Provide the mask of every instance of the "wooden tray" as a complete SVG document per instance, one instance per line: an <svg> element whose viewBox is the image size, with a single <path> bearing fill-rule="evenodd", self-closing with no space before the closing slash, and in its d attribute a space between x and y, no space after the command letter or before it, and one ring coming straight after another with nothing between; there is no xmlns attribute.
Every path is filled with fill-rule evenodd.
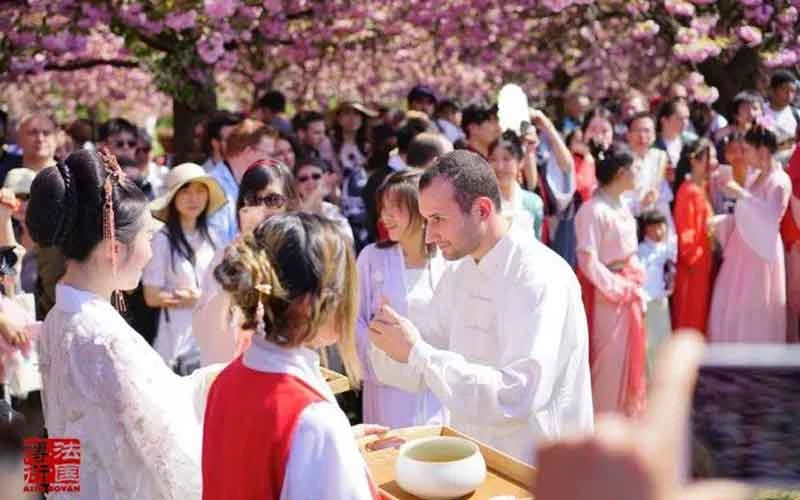
<svg viewBox="0 0 800 500"><path fill-rule="evenodd" d="M479 500L502 496L519 500L532 500L533 496L529 488L534 484L536 472L534 468L453 429L446 426L423 426L392 430L384 437L397 436L407 441L430 436L455 436L464 438L474 442L478 445L487 465L487 479L476 491L461 499ZM368 436L359 440L359 447L365 458L374 480L378 486L383 498L390 500L414 500L418 498L402 490L394 480L395 472L394 466L398 451L395 447L373 451L368 450L365 445L380 438L373 436Z"/></svg>
<svg viewBox="0 0 800 500"><path fill-rule="evenodd" d="M338 394L346 392L351 389L349 379L345 376L339 373L324 367L320 367L322 373L331 389L334 394Z"/></svg>

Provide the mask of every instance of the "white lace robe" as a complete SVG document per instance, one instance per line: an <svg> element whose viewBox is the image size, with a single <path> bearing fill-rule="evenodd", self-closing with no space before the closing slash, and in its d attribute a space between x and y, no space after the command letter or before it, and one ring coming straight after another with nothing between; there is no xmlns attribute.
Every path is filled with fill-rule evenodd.
<svg viewBox="0 0 800 500"><path fill-rule="evenodd" d="M176 376L142 337L129 326L108 301L93 294L64 285L57 285L56 304L44 321L40 342L40 360L43 382L45 422L50 437L78 438L81 442L80 493L54 494L47 498L115 500L198 499L202 496L200 466L203 414L208 388L221 365L210 366L187 377Z"/></svg>

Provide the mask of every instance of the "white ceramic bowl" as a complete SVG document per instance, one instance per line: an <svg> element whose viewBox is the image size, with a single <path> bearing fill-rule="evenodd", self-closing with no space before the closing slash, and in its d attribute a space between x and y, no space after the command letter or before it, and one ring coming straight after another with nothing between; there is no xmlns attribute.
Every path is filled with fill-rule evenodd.
<svg viewBox="0 0 800 500"><path fill-rule="evenodd" d="M457 437L442 437L438 436L409 441L400 447L395 467L396 481L403 490L418 497L438 500L458 498L472 492L483 483L486 477L486 464L477 445L470 441Z"/></svg>

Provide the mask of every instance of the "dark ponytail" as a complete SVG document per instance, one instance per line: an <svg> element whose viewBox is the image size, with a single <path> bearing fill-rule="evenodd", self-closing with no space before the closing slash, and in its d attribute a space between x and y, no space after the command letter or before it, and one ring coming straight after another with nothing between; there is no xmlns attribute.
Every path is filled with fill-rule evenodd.
<svg viewBox="0 0 800 500"><path fill-rule="evenodd" d="M524 151L521 140L515 131L509 129L502 133L501 137L490 145L488 152L491 155L498 146L507 150L515 160L520 161L524 155Z"/></svg>
<svg viewBox="0 0 800 500"><path fill-rule="evenodd" d="M702 154L709 154L709 151L715 146L708 139L700 138L683 147L681 153L676 169L674 182L672 187L674 196L677 196L678 190L691 172L691 160L699 158Z"/></svg>
<svg viewBox="0 0 800 500"><path fill-rule="evenodd" d="M765 147L769 150L771 154L775 154L778 148L777 137L772 131L760 124L755 124L749 129L745 135L745 141L749 144L757 148L760 147Z"/></svg>
<svg viewBox="0 0 800 500"><path fill-rule="evenodd" d="M95 151L80 150L73 153L62 163L53 168L46 168L37 174L31 186L26 223L32 239L39 245L45 247L56 246L66 258L83 262L103 238L103 185L106 175L104 163ZM131 243L142 227L143 215L147 209L147 197L132 181L123 178L113 184L112 194L114 213L116 239L125 244Z"/></svg>
<svg viewBox="0 0 800 500"><path fill-rule="evenodd" d="M623 144L619 143L612 144L605 150L602 145L590 140L589 146L596 163L596 177L600 186L607 186L616 178L620 170L630 167L633 163L633 156L628 147Z"/></svg>

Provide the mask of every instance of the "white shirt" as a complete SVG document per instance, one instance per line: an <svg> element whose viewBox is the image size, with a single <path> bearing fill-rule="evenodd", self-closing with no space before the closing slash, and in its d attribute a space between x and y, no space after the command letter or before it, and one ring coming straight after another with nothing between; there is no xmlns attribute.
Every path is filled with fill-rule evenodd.
<svg viewBox="0 0 800 500"><path fill-rule="evenodd" d="M360 453L347 418L338 405L334 396L320 371L318 355L312 350L304 347L286 349L255 336L253 342L243 356L242 362L247 367L257 371L273 373L285 373L298 378L317 391L326 401L312 403L302 411L293 434L280 498L284 500L295 499L373 499L368 482L368 469Z"/></svg>
<svg viewBox="0 0 800 500"><path fill-rule="evenodd" d="M200 289L201 285L200 279L204 276L215 254L214 246L198 232L187 235L187 242L193 247L195 254L195 265L172 250L165 228L155 234L152 243L152 257L143 271L142 281L144 285L171 292L180 288L191 288ZM179 357L189 359L199 357L199 350L192 334L192 308L171 308L160 310L157 334L153 346L169 366L174 366Z"/></svg>
<svg viewBox="0 0 800 500"><path fill-rule="evenodd" d="M81 442L80 493L51 494L48 498L70 500L189 499L201 499L201 463L202 421L207 394L212 378L222 367L218 365L199 370L186 377L176 376L141 336L129 326L108 301L91 293L60 284L56 288L56 303L45 319L40 339L40 361L43 385L43 407L46 426L51 437L79 438Z"/></svg>
<svg viewBox="0 0 800 500"><path fill-rule="evenodd" d="M677 238L671 206L674 196L672 189L665 176L667 153L657 148L651 148L641 157L636 157L635 164L635 190L624 192L622 198L627 205L633 215L638 217L648 210L656 210L665 217L667 225L667 242L671 248L677 249ZM646 206L642 205L642 200L650 190L656 190L657 196L653 204Z"/></svg>
<svg viewBox="0 0 800 500"><path fill-rule="evenodd" d="M166 186L166 177L169 172L169 168L154 162L150 162L146 179L151 186L155 197L160 197L167 191Z"/></svg>
<svg viewBox="0 0 800 500"><path fill-rule="evenodd" d="M646 271L646 279L643 287L646 300L662 299L667 297L667 292L664 271L665 264L668 260L675 261L676 256L666 241L660 242L654 242L646 238L639 244L638 251L638 255L640 260Z"/></svg>
<svg viewBox="0 0 800 500"><path fill-rule="evenodd" d="M348 176L354 171L363 167L366 163L366 158L355 143L346 143L342 145L338 155L339 164L344 174L345 179Z"/></svg>
<svg viewBox="0 0 800 500"><path fill-rule="evenodd" d="M769 126L775 133L777 137L778 143L795 138L796 127L798 125L791 106L786 106L782 109L778 111L774 110L771 106L767 105L764 109L764 116Z"/></svg>
<svg viewBox="0 0 800 500"><path fill-rule="evenodd" d="M511 229L478 264L468 256L446 270L436 290L429 313L436 323L421 333L412 350L407 364L397 363L373 346L370 355L376 374L381 382L412 391L428 386L450 413L451 424L461 431L527 463L533 463L536 445L544 438L556 438L570 432L590 430L594 427L589 366L587 324L578 283L573 271L563 259L525 232Z"/></svg>

